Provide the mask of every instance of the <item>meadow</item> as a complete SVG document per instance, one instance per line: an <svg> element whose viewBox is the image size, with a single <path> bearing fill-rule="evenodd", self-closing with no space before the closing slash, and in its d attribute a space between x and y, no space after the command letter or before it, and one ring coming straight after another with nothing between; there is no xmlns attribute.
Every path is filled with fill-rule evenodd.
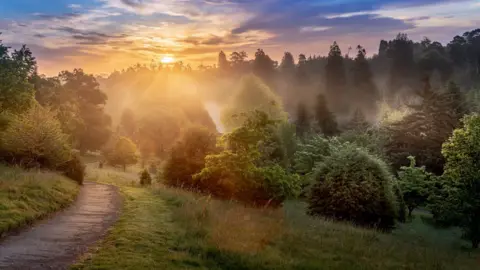
<svg viewBox="0 0 480 270"><path fill-rule="evenodd" d="M416 211L413 221L398 225L392 234L387 234L342 223L311 217L305 214L305 204L299 201L287 201L282 208L276 209L246 207L233 201L222 201L157 184L147 188L140 187L133 176L135 172L125 173L108 168L98 169L90 167L87 176L90 180L119 185L125 198L124 212L105 240L87 254L73 269L456 269L478 269L480 254L469 249L469 243L460 239L461 232L456 229L440 229L432 227L426 221L429 214L423 211Z"/></svg>

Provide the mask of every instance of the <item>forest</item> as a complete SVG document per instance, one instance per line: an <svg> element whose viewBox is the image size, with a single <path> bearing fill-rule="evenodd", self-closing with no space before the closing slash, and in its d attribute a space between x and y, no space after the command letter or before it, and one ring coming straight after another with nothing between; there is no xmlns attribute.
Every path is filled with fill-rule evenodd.
<svg viewBox="0 0 480 270"><path fill-rule="evenodd" d="M39 74L35 53L26 46L12 49L0 42L0 164L0 171L15 168L26 171L57 172L81 184L102 172L114 175L134 175L126 184L168 193L166 201L175 204L178 199L172 191L222 203L233 203L251 211L274 211L287 208L294 202L309 219L326 221L362 230L362 234L396 235L405 226L421 221L429 231L460 230L456 240L469 244L453 250L468 257L466 265L475 265L480 244L480 28L455 36L446 45L426 38L416 42L401 32L390 40L380 40L377 52L368 52L360 45L342 50L337 42L333 42L327 55L293 55L287 51L279 62L259 48L252 57L243 51L219 52L217 65L193 67L184 62L139 64L101 76L87 73L81 68L63 71L53 78ZM196 247L182 250L208 259L206 269L280 269L264 263L255 264L215 253L200 256ZM0 218L12 216L12 202L7 203L9 191L0 191ZM419 264L421 269L471 269L455 259L456 265ZM321 269L320 264L305 265L299 262L281 269ZM394 265L351 269L416 269L405 262L401 268ZM1 221L0 235L17 226L16 221ZM101 249L98 258L112 256L107 249ZM130 189L121 191L127 199L134 194ZM124 215L134 215L127 202ZM112 240L121 228L115 228L108 241ZM337 265L326 269L350 269ZM126 226L121 216L118 226Z"/></svg>

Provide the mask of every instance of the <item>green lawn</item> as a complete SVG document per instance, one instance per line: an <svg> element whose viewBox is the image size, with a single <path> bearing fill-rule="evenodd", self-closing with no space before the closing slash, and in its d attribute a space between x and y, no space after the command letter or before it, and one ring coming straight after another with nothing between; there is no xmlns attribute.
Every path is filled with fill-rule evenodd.
<svg viewBox="0 0 480 270"><path fill-rule="evenodd" d="M7 167L0 165L0 236L4 235L8 232L12 230L18 229L30 223L62 208L73 202L79 190L78 184L62 176L53 173L35 172L26 172L20 169Z"/></svg>
<svg viewBox="0 0 480 270"><path fill-rule="evenodd" d="M107 238L77 265L74 269L294 269L453 269L457 270L480 269L480 253L468 251L469 243L461 241L457 230L437 230L423 223L419 217L411 223L401 225L391 234L385 234L319 219L313 219L304 214L304 204L297 202L289 202L281 209L275 210L247 208L232 202L219 201L194 195L184 191L170 189L159 186L144 188L136 186L134 174L119 175L108 172L94 174L97 181L113 183L117 181L126 199L124 213Z"/></svg>

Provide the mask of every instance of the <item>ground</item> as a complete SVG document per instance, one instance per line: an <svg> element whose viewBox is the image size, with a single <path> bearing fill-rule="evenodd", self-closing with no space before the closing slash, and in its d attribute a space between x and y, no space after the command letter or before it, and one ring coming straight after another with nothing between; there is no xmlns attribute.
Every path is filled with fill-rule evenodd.
<svg viewBox="0 0 480 270"><path fill-rule="evenodd" d="M90 166L88 176L90 180L118 185L124 197L124 210L120 219L113 227L107 238L94 248L75 265L74 269L342 269L451 269L459 270L480 269L480 253L468 250L469 243L461 240L459 230L439 230L429 226L422 219L423 213L408 224L401 224L391 235L315 218L306 216L302 202L287 202L282 209L251 209L233 202L218 201L183 191L166 188L159 183L147 189L138 186L137 169L124 173L114 169L96 169Z"/></svg>
<svg viewBox="0 0 480 270"><path fill-rule="evenodd" d="M29 172L16 168L11 168L0 165L0 238L8 233L22 228L29 224L50 214L70 204L74 201L79 189L78 185L74 182L66 178L56 174L43 172Z"/></svg>

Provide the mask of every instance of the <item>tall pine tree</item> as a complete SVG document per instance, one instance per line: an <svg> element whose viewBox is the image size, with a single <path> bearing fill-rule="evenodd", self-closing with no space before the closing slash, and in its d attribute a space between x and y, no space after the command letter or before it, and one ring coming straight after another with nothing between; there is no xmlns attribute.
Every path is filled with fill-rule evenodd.
<svg viewBox="0 0 480 270"><path fill-rule="evenodd" d="M315 109L315 117L318 127L322 133L326 136L333 136L339 133L338 126L334 115L329 109L324 95L320 94L317 99L317 103Z"/></svg>
<svg viewBox="0 0 480 270"><path fill-rule="evenodd" d="M458 100L451 98L451 95L446 92L436 91L431 88L428 77L424 79L424 87L422 91L417 92L420 102L409 106L412 112L401 120L392 124L389 128L391 136L390 140L387 144L387 153L391 158L394 165L398 168L408 165L408 156L415 156L417 161L420 166L425 166L428 170L440 175L443 171L444 160L441 151L442 145L451 134L454 129L459 126L459 120L462 116L457 110L458 105Z"/></svg>
<svg viewBox="0 0 480 270"><path fill-rule="evenodd" d="M359 45L357 48L357 55L354 61L353 71L354 91L355 91L352 95L354 99L358 104L362 111L370 115L374 115L376 112L377 103L379 99L379 95L377 87L374 82L373 74L370 68L370 66L366 57L366 50Z"/></svg>
<svg viewBox="0 0 480 270"><path fill-rule="evenodd" d="M308 110L308 109L304 103L299 103L297 109L297 114L295 123L296 127L296 132L298 136L299 137L303 139L310 130L310 116Z"/></svg>
<svg viewBox="0 0 480 270"><path fill-rule="evenodd" d="M330 49L325 69L326 75L326 92L328 101L331 105L334 111L339 112L344 112L348 110L346 102L346 93L347 85L346 74L344 65L344 61L341 50L336 42L334 42Z"/></svg>

